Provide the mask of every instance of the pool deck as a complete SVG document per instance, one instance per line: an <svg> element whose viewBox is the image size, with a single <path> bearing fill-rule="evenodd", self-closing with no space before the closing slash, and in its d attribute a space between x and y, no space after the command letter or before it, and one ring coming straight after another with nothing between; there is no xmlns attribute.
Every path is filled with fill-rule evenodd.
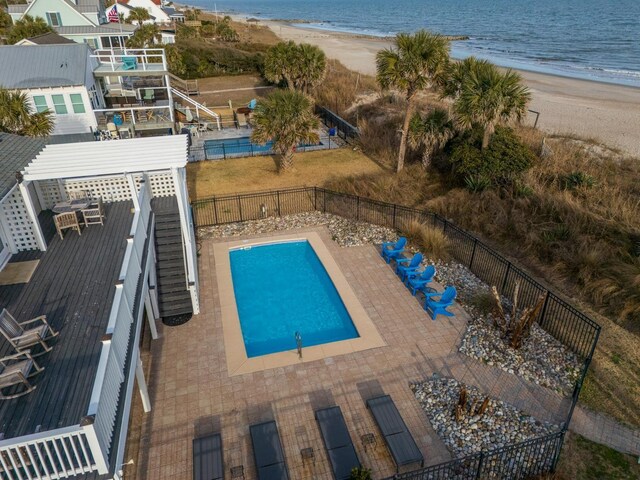
<svg viewBox="0 0 640 480"><path fill-rule="evenodd" d="M277 420L291 479L331 479L330 468L314 416L314 409L337 405L341 408L361 462L373 470L373 478L383 478L395 474L395 466L365 404L366 399L382 394L391 395L424 456L426 466L450 460L450 454L433 429L409 387L409 382L426 380L435 373L456 378L510 403L541 420L560 421L557 415L564 400L554 393L458 353L458 345L469 317L459 305L452 307L456 317L439 317L433 322L372 245L342 248L335 243L326 227L314 227L285 233L315 232L322 240L386 345L351 353L239 375L229 375L222 312L221 296L217 281L216 243L269 237L274 234L202 240L199 260L201 289L201 313L184 325L177 327L160 326L161 339L152 342L149 382L152 410L142 420L141 447L136 463L138 479L181 480L192 477L192 438L216 432L222 433L226 478L230 478L230 467L243 465L245 480L256 478L249 431L249 425L269 420ZM300 450L312 446L316 462L302 461ZM364 448L361 436L373 432L378 444Z"/></svg>

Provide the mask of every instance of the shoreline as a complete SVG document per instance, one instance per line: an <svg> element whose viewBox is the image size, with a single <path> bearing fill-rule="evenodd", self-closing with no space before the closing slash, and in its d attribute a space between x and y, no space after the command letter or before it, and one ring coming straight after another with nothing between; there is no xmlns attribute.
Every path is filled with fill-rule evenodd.
<svg viewBox="0 0 640 480"><path fill-rule="evenodd" d="M640 157L640 88L590 79L580 79L552 73L542 73L516 68L533 94L529 109L540 113L538 127L550 133L575 135L597 141L631 156ZM260 20L259 24L269 27L280 39L313 44L322 49L329 58L338 60L348 68L362 74L375 75L375 56L378 51L391 45L392 39L294 26L283 22ZM230 15L234 21L245 22L247 17L239 14ZM530 114L528 124L533 125L534 114Z"/></svg>

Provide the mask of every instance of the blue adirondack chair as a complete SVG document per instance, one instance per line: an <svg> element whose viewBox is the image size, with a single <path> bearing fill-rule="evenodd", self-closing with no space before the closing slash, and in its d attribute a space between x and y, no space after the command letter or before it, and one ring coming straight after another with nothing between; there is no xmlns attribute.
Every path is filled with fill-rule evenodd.
<svg viewBox="0 0 640 480"><path fill-rule="evenodd" d="M125 70L133 70L137 68L137 62L136 57L122 57L122 64L123 62L122 69Z"/></svg>
<svg viewBox="0 0 640 480"><path fill-rule="evenodd" d="M442 293L438 292L425 293L425 300L424 309L431 314L432 319L435 320L437 315L440 314L451 317L455 315L445 309L453 304L457 294L455 287L448 285ZM440 300L435 300L434 297L440 297Z"/></svg>
<svg viewBox="0 0 640 480"><path fill-rule="evenodd" d="M255 109L257 105L257 101L256 99L253 99L248 103L247 107L252 110L254 110Z"/></svg>
<svg viewBox="0 0 640 480"><path fill-rule="evenodd" d="M390 263L390 259L396 259L401 256L404 250L407 240L405 237L400 237L397 242L386 242L382 244L382 248L381 252L382 256L386 261L386 263Z"/></svg>
<svg viewBox="0 0 640 480"><path fill-rule="evenodd" d="M416 253L412 258L400 258L396 259L396 272L400 277L403 282L409 273L415 272L420 266L424 256L420 253Z"/></svg>
<svg viewBox="0 0 640 480"><path fill-rule="evenodd" d="M407 278L407 286L411 291L413 296L415 296L417 290L421 289L425 286L432 281L436 273L436 269L433 265L429 265L421 272L417 271L408 275Z"/></svg>

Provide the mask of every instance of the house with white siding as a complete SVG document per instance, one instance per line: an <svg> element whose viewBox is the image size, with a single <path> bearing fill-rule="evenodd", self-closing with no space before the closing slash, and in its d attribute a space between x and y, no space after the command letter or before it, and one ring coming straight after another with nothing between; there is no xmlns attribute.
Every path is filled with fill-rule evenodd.
<svg viewBox="0 0 640 480"><path fill-rule="evenodd" d="M33 109L38 112L49 110L53 114L55 122L54 135L92 132L96 130L97 124L94 109L105 107L104 97L93 73L98 65L97 59L91 57L91 51L87 45L73 43L60 45L6 46L0 48L0 84L5 88L22 91L27 94Z"/></svg>
<svg viewBox="0 0 640 480"><path fill-rule="evenodd" d="M149 14L150 18L142 23L147 23L166 24L171 22L171 18L163 9L160 0L120 0L105 10L105 14L111 10L114 9L126 19L129 15L132 8L144 8Z"/></svg>

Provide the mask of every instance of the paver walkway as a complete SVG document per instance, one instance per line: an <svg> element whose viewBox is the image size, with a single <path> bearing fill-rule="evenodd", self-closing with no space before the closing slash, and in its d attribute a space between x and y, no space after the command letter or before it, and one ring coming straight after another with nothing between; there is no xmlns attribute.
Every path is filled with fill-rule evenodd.
<svg viewBox="0 0 640 480"><path fill-rule="evenodd" d="M313 413L315 409L335 405L341 407L361 462L373 470L374 478L390 477L396 470L365 405L365 399L384 393L391 395L425 457L427 466L449 460L451 455L430 425L426 415L409 388L409 382L425 380L433 375L452 376L506 401L541 420L559 423L564 419L570 403L555 393L458 353L457 349L468 320L467 314L458 306L454 307L455 318L441 317L433 322L372 246L341 248L334 242L325 227L308 228L319 233L371 319L388 346L296 365L228 377L212 248L215 240L203 240L200 254L201 314L179 327L160 327L161 338L152 343L149 387L153 410L143 421L140 455L138 459L138 478L182 480L191 473L192 438L214 432L222 432L226 472L235 465L243 465L246 479L256 478L249 434L249 425L268 420L277 420L291 477L298 479L330 478L330 469ZM359 439L366 433L375 433L378 440L376 447L364 449ZM299 450L311 446L315 452L315 463L303 462Z"/></svg>

